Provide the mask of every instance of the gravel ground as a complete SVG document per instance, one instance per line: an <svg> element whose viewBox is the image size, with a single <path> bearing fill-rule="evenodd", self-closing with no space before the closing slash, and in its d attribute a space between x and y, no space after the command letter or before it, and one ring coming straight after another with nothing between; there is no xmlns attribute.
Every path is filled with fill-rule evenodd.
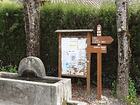
<svg viewBox="0 0 140 105"><path fill-rule="evenodd" d="M112 97L111 92L109 89L103 89L103 95L101 101L98 101L96 98L96 88L93 88L91 85L91 94L89 95L87 95L86 88L85 86L79 86L73 85L72 90L72 94L73 100L76 100L85 102L89 105L124 105L116 99L117 98Z"/></svg>

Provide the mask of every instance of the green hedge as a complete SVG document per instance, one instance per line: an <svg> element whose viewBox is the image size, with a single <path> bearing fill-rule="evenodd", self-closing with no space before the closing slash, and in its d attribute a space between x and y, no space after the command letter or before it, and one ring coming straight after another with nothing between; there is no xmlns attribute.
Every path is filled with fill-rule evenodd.
<svg viewBox="0 0 140 105"><path fill-rule="evenodd" d="M60 29L78 29L91 28L95 30L96 30L96 26L99 22L102 25L103 29L103 34L106 35L110 35L115 39L113 43L110 45L108 45L108 53L103 55L103 79L106 86L110 86L111 82L116 78L117 68L117 46L116 23L116 15L115 6L113 5L105 5L100 8L102 9L93 8L95 7L76 6L60 4L45 4L41 9L41 58L45 65L46 69L48 75L55 75L57 74L58 54L58 41L57 36L55 32L55 30ZM24 48L26 47L25 42L25 37L23 17L23 10L22 6L18 6L15 4L2 4L4 5L0 7L0 58L3 62L3 66L5 63L6 65L10 64L17 65L21 59L21 58L25 56L26 49ZM139 63L140 65L139 57L140 59L140 29L139 31L140 23L140 11L139 13L140 8L136 10L132 9L131 8L129 13L130 15L129 19L131 38L132 44L131 46L133 55L132 70L130 71L134 71L131 73L133 77L137 77L140 73L138 66ZM96 58L95 54L93 54L92 59L92 68L91 66L92 71L91 76L92 76L92 80L95 81L96 77Z"/></svg>
<svg viewBox="0 0 140 105"><path fill-rule="evenodd" d="M24 27L23 16L22 7L15 4L9 3L2 3L4 4L0 4L1 5L0 8L0 58L3 62L3 64L8 64L12 63L13 64L17 64L19 61L20 56L25 53L25 40Z"/></svg>

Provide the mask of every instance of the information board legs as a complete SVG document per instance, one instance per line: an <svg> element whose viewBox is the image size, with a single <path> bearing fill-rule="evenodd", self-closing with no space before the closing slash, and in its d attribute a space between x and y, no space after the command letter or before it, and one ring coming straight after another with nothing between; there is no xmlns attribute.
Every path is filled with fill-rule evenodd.
<svg viewBox="0 0 140 105"><path fill-rule="evenodd" d="M87 55L88 60L87 63L88 61L87 65L88 63L87 67L88 65L87 70L87 93L90 94L90 62L91 54L90 53L88 54Z"/></svg>
<svg viewBox="0 0 140 105"><path fill-rule="evenodd" d="M87 93L90 94L90 65L91 57L91 53L88 53L87 51ZM88 33L87 36L87 47L91 45L91 38L92 34L90 33Z"/></svg>
<svg viewBox="0 0 140 105"><path fill-rule="evenodd" d="M61 36L62 38L61 33L58 33L59 45L59 53L58 58L59 56L58 61L58 77L61 78L62 73L61 69L62 71L61 64L62 64L61 61Z"/></svg>

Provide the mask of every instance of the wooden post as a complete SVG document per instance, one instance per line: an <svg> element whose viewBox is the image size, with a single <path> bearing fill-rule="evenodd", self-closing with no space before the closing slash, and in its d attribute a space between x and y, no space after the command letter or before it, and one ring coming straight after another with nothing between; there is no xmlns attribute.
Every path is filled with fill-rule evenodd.
<svg viewBox="0 0 140 105"><path fill-rule="evenodd" d="M88 53L87 51L87 93L90 94L90 65L91 57L91 53ZM87 33L87 47L91 45L91 33Z"/></svg>
<svg viewBox="0 0 140 105"><path fill-rule="evenodd" d="M102 90L102 54L103 53L99 52L97 54L97 99L100 100L101 100Z"/></svg>
<svg viewBox="0 0 140 105"><path fill-rule="evenodd" d="M62 68L61 61L62 63L61 56L61 33L58 33L58 36L59 40L58 38L59 42L59 47L58 51L59 49L58 62L58 77L61 78L62 73L61 75Z"/></svg>
<svg viewBox="0 0 140 105"><path fill-rule="evenodd" d="M93 45L89 46L88 45L87 52L88 53L97 53L97 99L100 100L101 100L102 90L102 53L107 53L106 48L106 46L97 45L91 46Z"/></svg>
<svg viewBox="0 0 140 105"><path fill-rule="evenodd" d="M100 100L101 100L102 90L102 54L100 50L97 54L97 99ZM98 25L97 26L97 36L101 36L102 35L101 28L102 28L100 24ZM101 47L101 44L98 44L99 47Z"/></svg>

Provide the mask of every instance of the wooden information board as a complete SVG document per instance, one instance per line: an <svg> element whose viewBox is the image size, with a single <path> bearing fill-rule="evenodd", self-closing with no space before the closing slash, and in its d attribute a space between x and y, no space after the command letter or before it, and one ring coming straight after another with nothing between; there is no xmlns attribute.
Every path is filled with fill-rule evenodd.
<svg viewBox="0 0 140 105"><path fill-rule="evenodd" d="M88 53L87 55L87 50L86 52L87 47L91 45L91 41L93 30L94 29L83 30L79 29L81 30L56 30L57 34L58 32L59 42L59 56L58 75L59 77L63 76L78 77L86 78L87 80L87 90L89 93L90 89L90 56L92 54Z"/></svg>

